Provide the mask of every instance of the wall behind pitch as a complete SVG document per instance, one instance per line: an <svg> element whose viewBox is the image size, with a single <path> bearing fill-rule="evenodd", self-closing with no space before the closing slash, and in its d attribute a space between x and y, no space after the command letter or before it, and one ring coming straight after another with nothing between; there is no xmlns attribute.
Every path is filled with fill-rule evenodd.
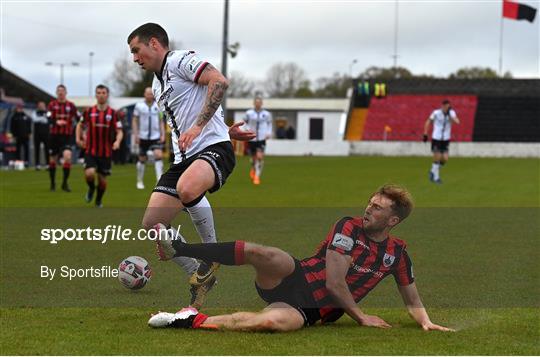
<svg viewBox="0 0 540 357"><path fill-rule="evenodd" d="M473 137L473 141L480 142L540 142L540 98L536 97L514 97L492 96L480 96L478 99L478 104Z"/></svg>

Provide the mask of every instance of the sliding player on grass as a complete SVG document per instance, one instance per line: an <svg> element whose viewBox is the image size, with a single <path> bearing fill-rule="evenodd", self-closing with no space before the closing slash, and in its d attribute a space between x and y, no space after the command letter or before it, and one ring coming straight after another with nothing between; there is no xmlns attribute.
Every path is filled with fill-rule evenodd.
<svg viewBox="0 0 540 357"><path fill-rule="evenodd" d="M281 249L240 241L211 244L186 244L179 240L172 240L170 233L163 225L157 225L160 239L156 241L160 259L167 260L177 256L185 256L219 262L225 265L251 265L255 270L255 281L258 295L270 305L260 312L238 312L233 314L217 316L206 316L190 306L175 313L160 312L152 316L148 323L153 327L200 328L216 328L246 331L290 331L314 324L321 319L322 323L337 321L345 312L360 325L387 328L392 327L380 317L366 314L356 305L387 275L394 275L400 293L411 317L425 330L451 331L451 329L432 323L422 303L415 284L411 261L407 253L405 242L389 235L390 231L410 214L413 206L410 194L404 189L397 186L387 185L382 187L372 195L362 217L346 217L337 222L312 257L298 260Z"/></svg>

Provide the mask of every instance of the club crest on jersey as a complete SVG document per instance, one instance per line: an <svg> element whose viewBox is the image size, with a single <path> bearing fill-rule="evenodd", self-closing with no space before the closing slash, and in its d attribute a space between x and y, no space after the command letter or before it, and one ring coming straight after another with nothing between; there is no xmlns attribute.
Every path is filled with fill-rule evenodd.
<svg viewBox="0 0 540 357"><path fill-rule="evenodd" d="M353 249L354 243L353 239L349 237L339 233L336 233L332 241L332 245L337 248L344 249L342 250L349 251Z"/></svg>
<svg viewBox="0 0 540 357"><path fill-rule="evenodd" d="M105 118L108 122L109 121L112 119L112 115L108 114L105 116Z"/></svg>
<svg viewBox="0 0 540 357"><path fill-rule="evenodd" d="M383 264L385 267L389 267L390 266L394 263L395 260L395 256L385 253L383 259Z"/></svg>
<svg viewBox="0 0 540 357"><path fill-rule="evenodd" d="M67 105L65 109L68 114L71 110L72 109L68 106Z"/></svg>

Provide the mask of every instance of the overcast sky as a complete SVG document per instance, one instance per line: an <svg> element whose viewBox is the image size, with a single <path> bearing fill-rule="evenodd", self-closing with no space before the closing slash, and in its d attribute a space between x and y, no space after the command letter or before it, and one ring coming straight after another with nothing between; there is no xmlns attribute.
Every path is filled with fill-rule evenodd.
<svg viewBox="0 0 540 357"><path fill-rule="evenodd" d="M127 36L134 28L146 22L157 22L166 29L171 39L182 44L184 49L194 49L216 66L220 67L223 20L223 1L67 2L36 1L30 2L1 0L1 38L0 59L3 66L52 94L59 79L59 69L43 65L48 61L59 63L79 62L81 67L66 67L65 80L70 95L88 95L89 52L94 51L93 84L105 81L111 74L115 59L128 55ZM269 67L274 63L294 61L300 65L312 80L335 72L348 73L353 58L359 61L352 67L355 75L371 65L391 66L394 46L394 25L395 1L308 1L230 0L229 43L239 42L241 46L238 56L229 61L229 71L238 71L252 79L263 79ZM502 1L399 1L398 64L415 72L445 76L463 66L488 66L497 70L499 54L499 35ZM539 13L534 23L504 19L503 70L521 78L540 78L539 59ZM540 1L518 0L538 9Z"/></svg>

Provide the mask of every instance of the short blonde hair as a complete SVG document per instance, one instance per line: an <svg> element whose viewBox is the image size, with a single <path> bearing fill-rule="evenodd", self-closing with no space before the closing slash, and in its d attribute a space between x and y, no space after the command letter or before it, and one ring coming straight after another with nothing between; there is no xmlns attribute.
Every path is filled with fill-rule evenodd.
<svg viewBox="0 0 540 357"><path fill-rule="evenodd" d="M385 184L376 191L371 195L370 199L377 195L381 195L389 199L393 202L391 207L395 214L399 217L400 221L402 221L408 217L413 209L414 205L411 194L404 188L400 186L392 184Z"/></svg>

